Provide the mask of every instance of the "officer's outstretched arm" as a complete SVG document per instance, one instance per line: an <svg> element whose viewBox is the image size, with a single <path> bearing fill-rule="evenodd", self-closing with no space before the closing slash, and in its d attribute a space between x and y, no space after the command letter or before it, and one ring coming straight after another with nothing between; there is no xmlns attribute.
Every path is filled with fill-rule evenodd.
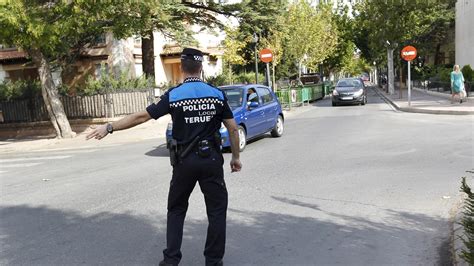
<svg viewBox="0 0 474 266"><path fill-rule="evenodd" d="M236 123L234 119L224 119L223 121L224 125L227 129L228 130L231 147L232 153L232 159L230 163L231 168L232 172L239 171L241 170L242 166L240 159L239 137L238 128Z"/></svg>
<svg viewBox="0 0 474 266"><path fill-rule="evenodd" d="M111 123L113 131L124 130L135 126L145 122L151 119L150 114L146 111L143 111L135 113L126 116L119 120ZM96 138L97 139L101 139L108 134L107 128L107 124L104 124L93 129L93 131L89 133L86 137L86 139Z"/></svg>

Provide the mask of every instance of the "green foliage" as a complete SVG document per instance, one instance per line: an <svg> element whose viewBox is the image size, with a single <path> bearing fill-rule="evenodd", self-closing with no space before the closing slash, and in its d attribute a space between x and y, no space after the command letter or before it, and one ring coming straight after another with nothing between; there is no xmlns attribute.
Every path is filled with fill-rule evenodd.
<svg viewBox="0 0 474 266"><path fill-rule="evenodd" d="M468 81L473 82L474 80L474 71L471 67L470 65L464 65L461 70L463 74L465 80Z"/></svg>
<svg viewBox="0 0 474 266"><path fill-rule="evenodd" d="M450 68L442 67L438 67L436 70L436 77L438 77L440 81L448 83L450 83L451 78L450 73L451 75L452 69Z"/></svg>
<svg viewBox="0 0 474 266"><path fill-rule="evenodd" d="M235 76L235 78L233 81L234 84L251 84L255 83L255 72L247 72L245 73L241 73ZM259 73L258 76L259 83L263 83L265 81L265 77L263 74Z"/></svg>
<svg viewBox="0 0 474 266"><path fill-rule="evenodd" d="M26 99L42 95L41 94L41 86L39 80L19 80L14 82L10 81L0 83L0 101L8 101L18 99Z"/></svg>
<svg viewBox="0 0 474 266"><path fill-rule="evenodd" d="M336 48L338 32L333 19L331 11L331 7L321 4L314 8L307 1L301 0L290 5L285 26L287 34L285 42L285 53L295 61L301 63L305 60L304 64L311 68L313 68L324 61ZM304 59L306 54L307 59Z"/></svg>
<svg viewBox="0 0 474 266"><path fill-rule="evenodd" d="M215 76L207 77L205 78L205 82L206 82L214 86L220 86L230 84L229 77L227 74L223 73Z"/></svg>
<svg viewBox="0 0 474 266"><path fill-rule="evenodd" d="M111 93L113 92L136 91L149 90L152 86L153 82L151 79L147 79L143 76L138 78L129 78L128 72L122 72L119 76L115 78L110 75L102 73L101 78L94 78L92 75L88 77L85 84L83 88L78 88L77 94L82 95L88 95L103 94L107 92Z"/></svg>
<svg viewBox="0 0 474 266"><path fill-rule="evenodd" d="M462 177L462 181L461 190L462 192L466 193L467 197L464 204L464 209L463 213L464 215L461 221L463 227L465 232L465 235L461 237L464 243L465 247L462 251L461 255L466 261L470 265L474 265L474 195L470 188L466 182L466 177Z"/></svg>
<svg viewBox="0 0 474 266"><path fill-rule="evenodd" d="M230 79L228 73L223 73L219 75L211 77L207 77L205 80L206 82L211 84L215 86L218 86L234 84L251 84L255 83L255 72L244 72L234 75ZM265 76L263 74L259 73L258 78L261 82L265 80Z"/></svg>
<svg viewBox="0 0 474 266"><path fill-rule="evenodd" d="M425 54L436 49L438 45L444 41L454 21L454 8L455 0L421 1L370 1L366 0L356 4L354 13L355 17L354 36L354 42L361 51L363 57L367 59L369 62L376 61L380 63L386 60L386 40L392 45L397 42L399 48L407 44L411 44L418 48L418 54Z"/></svg>

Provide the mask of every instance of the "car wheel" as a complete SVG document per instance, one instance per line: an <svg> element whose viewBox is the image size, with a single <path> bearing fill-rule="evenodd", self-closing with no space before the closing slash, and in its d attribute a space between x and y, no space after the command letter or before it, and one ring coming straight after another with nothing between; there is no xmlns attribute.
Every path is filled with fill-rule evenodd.
<svg viewBox="0 0 474 266"><path fill-rule="evenodd" d="M365 96L361 104L361 105L365 105L367 101L367 99Z"/></svg>
<svg viewBox="0 0 474 266"><path fill-rule="evenodd" d="M283 135L284 129L284 121L282 116L280 115L279 115L276 122L275 126L271 132L271 136L274 137L281 137Z"/></svg>
<svg viewBox="0 0 474 266"><path fill-rule="evenodd" d="M245 129L241 126L238 126L239 140L239 150L242 151L245 149L246 145L246 133Z"/></svg>

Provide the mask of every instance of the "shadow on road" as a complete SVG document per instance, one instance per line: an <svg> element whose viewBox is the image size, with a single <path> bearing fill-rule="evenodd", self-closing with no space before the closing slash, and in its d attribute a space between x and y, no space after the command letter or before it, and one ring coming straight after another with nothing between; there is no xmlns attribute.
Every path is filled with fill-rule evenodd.
<svg viewBox="0 0 474 266"><path fill-rule="evenodd" d="M385 222L374 222L365 218L329 213L334 219L325 219L268 212L255 212L229 209L227 247L225 261L227 265L380 265L393 264L400 265L431 264L437 259L432 255L440 248L437 243L423 242L439 231L446 221L424 215L390 211ZM165 246L165 216L156 214L141 216L125 213L120 214L107 212L90 215L85 215L77 212L54 209L42 206L36 207L21 205L2 207L0 211L1 222L0 227L1 240L0 265L70 265L75 264L98 265L156 265L161 258L161 251ZM202 254L205 239L207 220L188 220L185 224L182 265L203 265L204 260ZM308 208L315 212L322 212L318 206L290 199L275 197L277 201ZM446 262L437 260L440 265Z"/></svg>
<svg viewBox="0 0 474 266"><path fill-rule="evenodd" d="M154 149L145 153L145 155L155 157L169 157L169 152L167 148L166 149L166 144L161 144Z"/></svg>

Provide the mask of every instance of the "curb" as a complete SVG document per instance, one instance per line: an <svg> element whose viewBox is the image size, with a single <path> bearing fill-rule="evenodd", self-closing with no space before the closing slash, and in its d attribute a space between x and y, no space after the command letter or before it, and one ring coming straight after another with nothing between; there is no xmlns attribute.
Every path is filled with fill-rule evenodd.
<svg viewBox="0 0 474 266"><path fill-rule="evenodd" d="M379 95L383 100L397 111L401 111L399 106L396 104L390 99L383 94L377 87L373 87L373 88L377 95Z"/></svg>
<svg viewBox="0 0 474 266"><path fill-rule="evenodd" d="M374 88L377 94L383 98L385 102L389 103L392 106L397 110L400 111L412 113L432 114L443 115L474 115L474 111L462 111L442 110L422 109L418 108L408 107L401 107L393 101L388 97L383 94L378 88Z"/></svg>

